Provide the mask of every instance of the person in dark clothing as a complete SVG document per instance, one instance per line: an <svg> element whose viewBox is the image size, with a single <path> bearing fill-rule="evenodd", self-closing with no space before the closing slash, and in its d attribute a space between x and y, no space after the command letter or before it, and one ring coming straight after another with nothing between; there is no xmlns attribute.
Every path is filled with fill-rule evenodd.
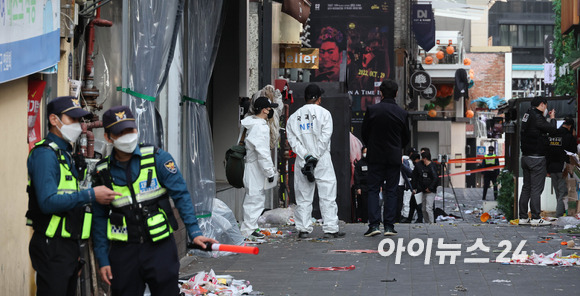
<svg viewBox="0 0 580 296"><path fill-rule="evenodd" d="M549 136L549 148L546 157L547 167L547 171L550 175L552 181L552 185L556 194L557 201L556 214L557 217L561 217L565 212L565 207L564 200L568 193L566 181L566 173L567 175L566 165L569 161L569 157L565 151L577 153L576 141L572 133L572 129L574 125L574 119L567 117L556 134Z"/></svg>
<svg viewBox="0 0 580 296"><path fill-rule="evenodd" d="M555 117L555 110L548 112L548 104L545 98L538 96L531 101L531 107L523 116L521 120L522 124L521 129L521 150L522 152L521 165L523 172L523 185L519 203L519 224L539 226L552 224L540 218L541 206L541 195L544 189L545 180L547 172L546 167L546 160L545 156L549 145L548 138L548 134L552 135L557 133ZM528 216L528 203L530 203L531 219ZM546 122L547 113L551 119L551 123Z"/></svg>
<svg viewBox="0 0 580 296"><path fill-rule="evenodd" d="M369 187L368 206L369 230L363 235L371 237L380 233L381 208L379 204L379 189L382 183L386 181L383 192L384 205L383 214L383 222L385 230L384 235L393 235L397 233L394 228L397 205L396 189L399 178L401 164L402 148L408 144L410 136L408 120L408 113L396 104L395 98L399 87L394 80L386 80L381 83L380 88L383 99L377 104L369 106L365 114L362 126L362 139L368 150L368 160L369 170L368 183Z"/></svg>
<svg viewBox="0 0 580 296"><path fill-rule="evenodd" d="M417 212L417 218L414 223L423 223L422 200L422 193L420 192L412 193L410 201L410 207L409 212L409 216L401 220L401 223L411 223L416 210ZM414 171L415 167L423 165L422 161L420 160L420 156L416 151L410 155L411 164L413 168L412 170ZM410 191L414 192L413 181L412 182L413 171L410 175L411 186Z"/></svg>
<svg viewBox="0 0 580 296"><path fill-rule="evenodd" d="M489 183L492 182L493 186L494 200L496 200L498 192L497 183L497 177L499 174L499 169L488 171L484 171L483 174L484 178L483 191L483 196L482 200L486 200L487 191L489 187ZM491 167L500 165L498 157L496 159L495 148L492 146L488 146L488 153L485 157L481 164L481 168Z"/></svg>
<svg viewBox="0 0 580 296"><path fill-rule="evenodd" d="M356 212L357 222L367 223L368 219L368 187L367 183L368 175L367 148L363 147L361 151L362 155L361 159L355 162L354 177L355 204Z"/></svg>
<svg viewBox="0 0 580 296"><path fill-rule="evenodd" d="M422 210L425 223L434 223L435 219L434 215L433 208L438 182L438 178L437 169L435 163L431 161L431 154L425 151L421 153L421 160L415 167L412 178L413 182L414 194L422 193Z"/></svg>

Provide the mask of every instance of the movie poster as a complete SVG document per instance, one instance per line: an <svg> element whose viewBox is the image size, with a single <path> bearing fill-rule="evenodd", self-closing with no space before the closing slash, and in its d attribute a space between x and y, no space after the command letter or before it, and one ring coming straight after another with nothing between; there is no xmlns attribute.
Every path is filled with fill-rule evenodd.
<svg viewBox="0 0 580 296"><path fill-rule="evenodd" d="M360 139L359 127L367 105L374 104L380 100L379 85L386 78L394 79L394 72L393 68L394 58L393 44L394 40L393 28L394 10L394 1L350 0L313 0L309 24L311 46L319 49L319 69L314 71L310 81L315 82L338 81L346 82L348 91L352 97L353 125L352 132Z"/></svg>

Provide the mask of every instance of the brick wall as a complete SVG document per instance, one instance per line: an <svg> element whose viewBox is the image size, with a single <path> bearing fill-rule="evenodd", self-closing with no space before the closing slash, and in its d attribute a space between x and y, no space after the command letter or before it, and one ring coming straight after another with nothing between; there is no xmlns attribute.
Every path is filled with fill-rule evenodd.
<svg viewBox="0 0 580 296"><path fill-rule="evenodd" d="M476 99L480 97L490 97L496 95L504 98L505 88L505 53L467 53L466 55L471 61L471 67L474 71L474 79L475 85L469 91L470 100ZM474 104L470 106L473 111L477 105Z"/></svg>

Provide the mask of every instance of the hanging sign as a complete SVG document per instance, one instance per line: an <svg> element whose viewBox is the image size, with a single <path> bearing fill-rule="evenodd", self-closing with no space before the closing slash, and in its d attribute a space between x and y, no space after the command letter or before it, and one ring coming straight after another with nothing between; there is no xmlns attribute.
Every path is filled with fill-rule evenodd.
<svg viewBox="0 0 580 296"><path fill-rule="evenodd" d="M314 69L318 69L319 63L319 48L286 48L280 50L280 68L291 68Z"/></svg>
<svg viewBox="0 0 580 296"><path fill-rule="evenodd" d="M431 4L413 4L412 13L412 29L416 40L418 45L426 51L428 51L435 46L435 20Z"/></svg>
<svg viewBox="0 0 580 296"><path fill-rule="evenodd" d="M40 106L46 84L46 81L36 80L32 80L34 81L29 81L28 86L28 135L29 151L33 148L35 143L41 140L41 136L40 121L38 117L39 111Z"/></svg>
<svg viewBox="0 0 580 296"><path fill-rule="evenodd" d="M420 94L423 99L430 100L434 99L436 95L437 91L436 87L432 84L424 90L420 92Z"/></svg>
<svg viewBox="0 0 580 296"><path fill-rule="evenodd" d="M415 71L411 76L410 82L413 89L417 91L422 91L428 88L431 84L431 78L429 74L427 72L423 71Z"/></svg>

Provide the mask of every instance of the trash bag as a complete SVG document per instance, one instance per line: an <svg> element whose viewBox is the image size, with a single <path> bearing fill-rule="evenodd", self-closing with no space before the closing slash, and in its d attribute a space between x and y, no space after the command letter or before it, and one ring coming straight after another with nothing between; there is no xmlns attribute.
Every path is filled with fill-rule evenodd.
<svg viewBox="0 0 580 296"><path fill-rule="evenodd" d="M204 236L216 239L223 244L242 245L244 241L244 237L241 233L234 215L230 208L222 201L214 197L212 213L211 217L207 218L202 218L198 220L199 225L204 235ZM234 254L229 252L213 251L209 252L195 249L189 251L191 254L202 257L217 257L222 256L231 255Z"/></svg>
<svg viewBox="0 0 580 296"><path fill-rule="evenodd" d="M294 209L295 205L291 205L286 208L278 208L264 212L258 219L258 225L261 227L268 227L272 224L281 225L294 225Z"/></svg>

